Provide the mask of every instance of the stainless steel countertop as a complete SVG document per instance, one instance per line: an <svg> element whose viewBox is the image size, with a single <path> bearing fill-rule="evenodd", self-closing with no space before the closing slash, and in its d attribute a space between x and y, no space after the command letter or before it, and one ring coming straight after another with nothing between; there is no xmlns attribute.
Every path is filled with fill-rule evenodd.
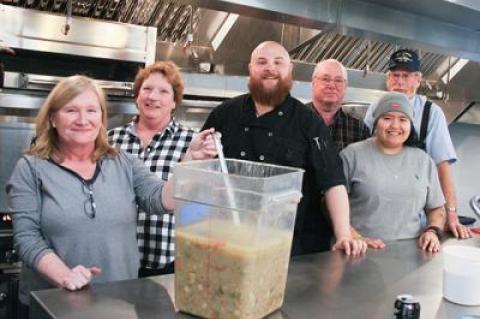
<svg viewBox="0 0 480 319"><path fill-rule="evenodd" d="M386 249L379 251L369 250L366 256L353 258L346 256L339 252L330 252L296 257L291 261L284 304L281 310L269 316L268 319L337 318L356 318L383 319L392 317L394 300L397 295L406 293L413 294L421 303L421 318L461 318L467 315L480 317L480 307L465 307L450 302L442 298L442 268L443 264L441 252L434 256L418 249L414 240L406 240L387 243ZM53 289L33 292L32 309L33 318L67 318L71 319L104 318L192 318L188 315L176 313L173 303L173 275L93 285L77 292L69 292L59 289ZM460 244L480 247L480 237L462 241L450 239L442 245Z"/></svg>

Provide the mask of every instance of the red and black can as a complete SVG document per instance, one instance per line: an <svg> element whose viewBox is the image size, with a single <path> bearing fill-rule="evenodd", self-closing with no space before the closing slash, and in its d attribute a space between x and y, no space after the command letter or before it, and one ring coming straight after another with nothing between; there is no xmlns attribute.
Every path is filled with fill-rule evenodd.
<svg viewBox="0 0 480 319"><path fill-rule="evenodd" d="M395 301L394 306L394 318L399 319L420 319L420 303L411 295L405 294L401 294L403 295L398 295Z"/></svg>

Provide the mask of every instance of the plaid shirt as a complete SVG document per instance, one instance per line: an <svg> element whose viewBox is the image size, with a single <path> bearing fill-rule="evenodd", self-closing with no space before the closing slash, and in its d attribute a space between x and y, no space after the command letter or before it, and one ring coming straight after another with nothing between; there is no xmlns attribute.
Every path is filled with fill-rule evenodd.
<svg viewBox="0 0 480 319"><path fill-rule="evenodd" d="M132 122L120 127L114 128L108 132L108 138L110 143L120 149L137 156L153 172L166 181L170 176L172 167L176 162L180 161L181 157L186 151L193 137L194 131L183 127L172 119L165 130L154 135L149 145L145 148L142 147L141 141L137 133L137 117L135 117ZM174 229L174 218L173 214L156 215L150 215L139 209L138 213L137 228L138 243L141 256L141 266L153 269L160 269L169 263L173 262L175 254Z"/></svg>
<svg viewBox="0 0 480 319"><path fill-rule="evenodd" d="M361 121L351 116L346 113L340 108L335 115L334 118L333 124L329 126L330 134L335 143L336 143L338 152L339 152L350 144L363 140L371 136L368 127ZM323 120L321 116L315 108L311 102L305 105L309 107Z"/></svg>

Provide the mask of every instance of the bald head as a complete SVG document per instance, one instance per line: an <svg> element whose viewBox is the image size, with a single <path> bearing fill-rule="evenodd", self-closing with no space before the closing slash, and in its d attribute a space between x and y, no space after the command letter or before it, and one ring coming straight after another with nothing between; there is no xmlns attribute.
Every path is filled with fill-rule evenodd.
<svg viewBox="0 0 480 319"><path fill-rule="evenodd" d="M290 63L290 57L287 51L282 45L277 42L273 41L267 41L260 43L252 52L250 62L251 63L256 59L263 56L268 55L268 56L272 55L277 57L283 59L289 63Z"/></svg>
<svg viewBox="0 0 480 319"><path fill-rule="evenodd" d="M249 70L249 88L253 98L256 102L264 105L275 106L279 104L284 100L292 86L292 75L293 65L286 49L278 43L273 41L266 41L257 46L252 52L250 62L248 66Z"/></svg>

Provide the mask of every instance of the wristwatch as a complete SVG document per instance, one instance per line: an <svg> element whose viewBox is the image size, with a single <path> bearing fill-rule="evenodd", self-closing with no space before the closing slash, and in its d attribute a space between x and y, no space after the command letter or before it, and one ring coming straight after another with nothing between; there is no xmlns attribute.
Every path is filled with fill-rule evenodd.
<svg viewBox="0 0 480 319"><path fill-rule="evenodd" d="M456 207L446 207L447 212L450 213L456 213L457 209L456 211Z"/></svg>
<svg viewBox="0 0 480 319"><path fill-rule="evenodd" d="M442 230L441 231L440 227L431 225L431 226L426 227L424 230L424 232L431 232L435 234L438 238L440 241L442 238L443 233Z"/></svg>

